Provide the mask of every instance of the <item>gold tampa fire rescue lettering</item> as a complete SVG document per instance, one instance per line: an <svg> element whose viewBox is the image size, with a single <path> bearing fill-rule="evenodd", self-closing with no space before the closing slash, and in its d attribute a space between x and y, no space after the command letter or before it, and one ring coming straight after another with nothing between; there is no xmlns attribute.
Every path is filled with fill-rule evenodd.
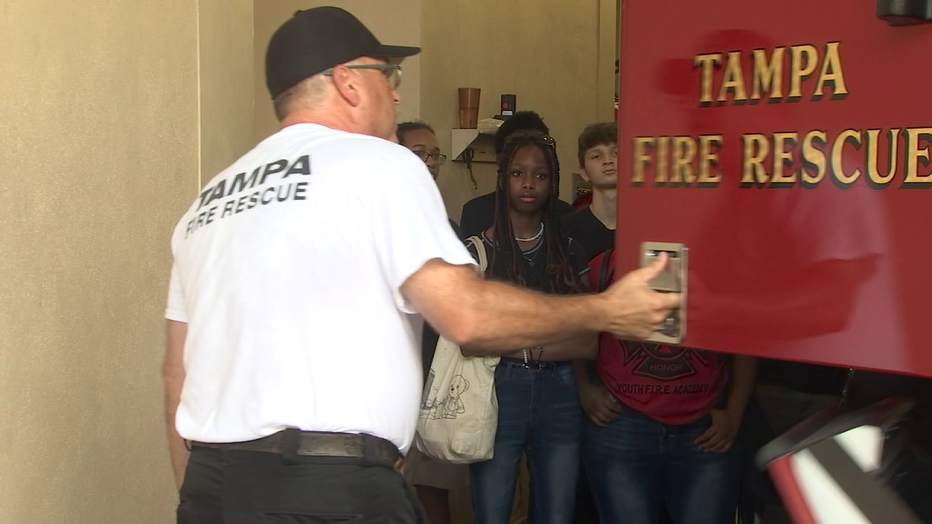
<svg viewBox="0 0 932 524"><path fill-rule="evenodd" d="M881 167L879 161L881 149L880 136L882 129L846 129L836 134L829 144L827 132L820 130L811 130L803 136L800 149L799 132L774 133L769 137L763 134L746 134L742 136L744 150L741 183L743 187L754 185L766 185L774 187L790 187L797 184L807 187L815 187L829 174L835 184L842 188L849 187L859 180L866 170L867 183L877 190L891 183L898 171L898 156L900 128L886 129L886 166ZM906 145L903 157L903 174L902 187L924 188L932 185L932 173L920 174L918 166L930 164L930 146L920 147L920 139L932 145L932 127L920 128L907 128L902 130ZM863 160L863 164L845 170L843 161L845 146L864 152L858 158ZM765 163L772 149L772 171L768 172Z"/></svg>
<svg viewBox="0 0 932 524"><path fill-rule="evenodd" d="M195 215L187 224L185 238L202 227L209 225L218 219L222 219L254 208L259 205L264 206L274 202L283 202L289 200L305 200L308 182L304 181L288 183L282 182L261 189L271 175L283 173L279 180L284 180L293 175L311 175L309 155L303 155L291 162L285 159L278 160L255 168L247 178L246 172L238 173L231 178L223 178L213 186L207 188L200 193L198 206L195 210ZM209 206L215 200L224 200L223 207L218 216L219 205ZM256 191L250 192L245 190L260 186Z"/></svg>
<svg viewBox="0 0 932 524"><path fill-rule="evenodd" d="M835 131L814 129L803 132L745 133L739 138L742 151L740 187L815 187L828 177L837 187L846 188L862 180L875 190L885 188L899 175L901 188L932 188L932 173L927 169L932 163L932 126L925 127L846 129ZM769 103L801 101L805 92L812 93L807 101L843 100L849 95L841 53L841 42L832 41L819 48L810 44L774 48L769 54L764 48L750 51L751 82L747 82L742 51L697 54L692 61L700 76L699 104L700 108L711 108L728 104L753 106L765 97ZM721 133L695 136L634 136L633 141L631 186L643 185L649 174L655 186L682 187L717 187L723 180L719 155L727 140Z"/></svg>
<svg viewBox="0 0 932 524"><path fill-rule="evenodd" d="M723 105L732 94L732 104L755 103L766 94L771 102L785 98L788 102L802 99L802 81L813 74L821 61L821 69L810 100L817 101L822 99L824 87L831 87L833 100L844 99L848 93L844 77L839 42L827 42L821 55L815 46L809 44L790 46L789 91L785 96L783 91L785 47L776 47L768 58L765 48L752 50L752 91L748 97L742 65L741 51L728 52L715 103ZM722 63L722 53L696 54L693 62L695 67L701 67L700 105L707 106L712 103L713 79L714 69Z"/></svg>
<svg viewBox="0 0 932 524"><path fill-rule="evenodd" d="M831 136L824 130L810 130L801 136L798 132L748 133L740 137L743 153L740 183L742 187L791 187L797 184L808 188L817 187L828 175L838 187L849 187L863 178L875 190L888 186L900 173L902 188L932 188L932 172L921 172L919 167L928 167L932 158L932 126L901 129L845 129ZM634 137L632 185L644 184L649 167L655 186L676 186L716 187L722 180L719 156L724 140L723 135L701 135L697 137L682 136ZM845 154L848 149L862 153L858 155Z"/></svg>

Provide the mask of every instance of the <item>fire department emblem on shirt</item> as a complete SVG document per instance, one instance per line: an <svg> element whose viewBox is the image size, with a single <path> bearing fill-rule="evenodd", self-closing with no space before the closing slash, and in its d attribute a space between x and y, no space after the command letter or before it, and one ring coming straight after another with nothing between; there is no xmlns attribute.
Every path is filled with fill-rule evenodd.
<svg viewBox="0 0 932 524"><path fill-rule="evenodd" d="M646 343L629 343L624 343L625 367L634 362L632 374L661 381L673 381L696 374L696 365L708 366L708 360L702 351L684 347Z"/></svg>

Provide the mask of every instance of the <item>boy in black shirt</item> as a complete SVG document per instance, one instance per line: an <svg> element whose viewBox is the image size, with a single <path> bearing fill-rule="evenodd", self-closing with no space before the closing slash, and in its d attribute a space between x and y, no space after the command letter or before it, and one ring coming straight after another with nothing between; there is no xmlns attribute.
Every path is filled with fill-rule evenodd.
<svg viewBox="0 0 932 524"><path fill-rule="evenodd" d="M581 243L589 260L601 253L614 246L616 224L617 188L617 159L618 149L617 140L618 132L616 123L612 122L589 124L578 137L578 159L583 178L592 185L592 204L564 217L564 225L567 235Z"/></svg>

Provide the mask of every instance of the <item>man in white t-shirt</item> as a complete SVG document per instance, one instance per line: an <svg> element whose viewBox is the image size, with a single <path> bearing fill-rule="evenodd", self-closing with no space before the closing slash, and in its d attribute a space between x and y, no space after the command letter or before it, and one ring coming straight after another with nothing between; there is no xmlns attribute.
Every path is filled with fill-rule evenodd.
<svg viewBox="0 0 932 524"><path fill-rule="evenodd" d="M647 337L680 298L653 292L647 284L664 262L633 273L599 296L546 297L479 278L472 258L449 227L440 195L423 162L392 141L401 60L420 49L383 45L354 16L339 8L323 7L298 12L275 32L267 48L266 79L282 128L204 185L171 237L174 257L167 308L168 336L164 371L170 450L181 492L178 523L313 522L315 517L362 522L418 523L421 510L395 465L412 444L417 419L422 374L418 344L423 318L457 343L498 351L550 344L584 332L607 331L623 336Z"/></svg>

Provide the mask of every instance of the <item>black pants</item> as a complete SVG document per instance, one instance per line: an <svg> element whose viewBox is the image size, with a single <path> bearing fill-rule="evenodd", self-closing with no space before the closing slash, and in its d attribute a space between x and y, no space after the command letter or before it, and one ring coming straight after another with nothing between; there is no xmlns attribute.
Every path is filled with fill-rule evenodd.
<svg viewBox="0 0 932 524"><path fill-rule="evenodd" d="M362 459L328 457L284 456L279 454L200 447L195 445L191 452L177 510L177 524L287 524L353 523L424 524L423 515L412 489L399 472L387 464L374 464Z"/></svg>

